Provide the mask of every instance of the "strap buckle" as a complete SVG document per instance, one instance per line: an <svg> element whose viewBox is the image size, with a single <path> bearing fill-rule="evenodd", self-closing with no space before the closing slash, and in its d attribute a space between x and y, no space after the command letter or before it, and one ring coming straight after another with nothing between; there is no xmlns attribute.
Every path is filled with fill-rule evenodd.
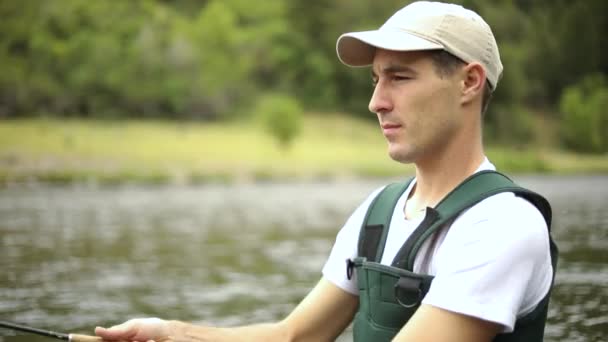
<svg viewBox="0 0 608 342"><path fill-rule="evenodd" d="M396 300L402 307L407 308L413 308L419 305L422 299L421 280L416 278L410 277L400 277L394 287L394 295ZM410 303L406 303L401 300L401 296L402 292L411 292L416 290L416 298Z"/></svg>
<svg viewBox="0 0 608 342"><path fill-rule="evenodd" d="M353 272L355 265L354 261L352 259L348 258L346 261L346 271L347 279L350 281L353 275Z"/></svg>

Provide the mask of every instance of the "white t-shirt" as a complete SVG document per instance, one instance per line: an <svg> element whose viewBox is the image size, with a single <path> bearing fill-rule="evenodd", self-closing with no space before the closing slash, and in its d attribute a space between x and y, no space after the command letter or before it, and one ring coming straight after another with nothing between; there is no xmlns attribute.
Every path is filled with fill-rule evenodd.
<svg viewBox="0 0 608 342"><path fill-rule="evenodd" d="M428 239L417 254L413 272L435 275L430 289L422 303L501 324L504 328L503 332L512 332L516 319L532 311L549 291L553 272L550 255L548 230L542 215L537 208L524 199L508 192L493 195L460 214L448 229L440 229L435 239ZM323 269L323 276L338 287L352 294L358 294L356 275L349 280L346 275L346 260L357 257L357 247L360 229L369 205L382 188L375 191L355 210L338 234L330 255ZM415 179L398 201L393 214L385 248L381 263L390 265L398 251L421 221L423 217L412 220L404 219L404 206ZM495 166L486 159L477 170L495 170Z"/></svg>

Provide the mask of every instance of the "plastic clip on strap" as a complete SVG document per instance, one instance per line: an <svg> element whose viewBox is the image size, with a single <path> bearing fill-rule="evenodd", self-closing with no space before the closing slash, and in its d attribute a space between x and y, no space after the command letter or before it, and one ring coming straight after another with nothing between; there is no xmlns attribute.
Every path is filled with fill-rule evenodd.
<svg viewBox="0 0 608 342"><path fill-rule="evenodd" d="M346 260L346 271L347 279L350 280L352 278L355 265L354 261L350 258Z"/></svg>

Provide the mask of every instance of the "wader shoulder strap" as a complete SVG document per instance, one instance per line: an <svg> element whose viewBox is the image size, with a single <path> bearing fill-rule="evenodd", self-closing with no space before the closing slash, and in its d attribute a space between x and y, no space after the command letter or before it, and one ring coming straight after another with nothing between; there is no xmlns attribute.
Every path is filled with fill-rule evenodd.
<svg viewBox="0 0 608 342"><path fill-rule="evenodd" d="M394 209L398 201L413 179L412 178L404 182L389 184L377 195L371 203L368 209L360 230L358 248L358 256L367 258L370 261L380 261L382 256L390 223Z"/></svg>
<svg viewBox="0 0 608 342"><path fill-rule="evenodd" d="M466 179L439 202L435 208L427 208L425 218L410 236L397 254L393 262L393 266L412 271L416 255L423 244L429 237L446 223L453 219L463 211L490 196L503 192L511 192L526 199L538 208L544 217L549 228L551 223L551 209L548 201L541 196L516 184L506 176L495 171L480 171Z"/></svg>

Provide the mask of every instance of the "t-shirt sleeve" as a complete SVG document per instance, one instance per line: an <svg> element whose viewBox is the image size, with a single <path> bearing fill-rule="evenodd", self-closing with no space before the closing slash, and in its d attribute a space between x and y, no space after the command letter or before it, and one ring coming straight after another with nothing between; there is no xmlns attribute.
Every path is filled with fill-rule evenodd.
<svg viewBox="0 0 608 342"><path fill-rule="evenodd" d="M323 277L340 288L354 295L358 295L358 290L355 273L349 280L346 273L346 260L353 259L357 256L357 248L360 229L368 208L370 204L376 196L383 189L380 188L371 193L365 201L353 212L337 235L330 254L322 270Z"/></svg>
<svg viewBox="0 0 608 342"><path fill-rule="evenodd" d="M451 311L502 324L504 332L512 332L518 315L532 311L549 290L553 272L550 259L548 230L545 222L539 211L529 202L510 193L505 193L493 196L483 201L460 216L449 229L441 248L436 257L436 274L430 289L424 299L423 303Z"/></svg>

